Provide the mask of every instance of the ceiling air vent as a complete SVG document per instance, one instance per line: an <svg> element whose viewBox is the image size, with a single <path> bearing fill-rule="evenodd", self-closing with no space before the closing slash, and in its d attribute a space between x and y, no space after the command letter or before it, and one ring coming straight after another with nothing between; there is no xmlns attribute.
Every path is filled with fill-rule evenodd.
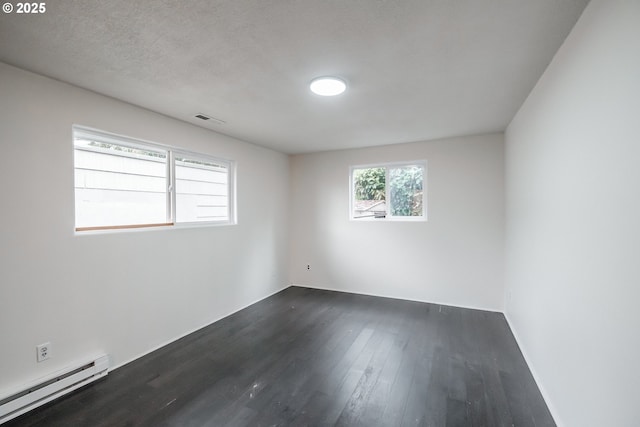
<svg viewBox="0 0 640 427"><path fill-rule="evenodd" d="M200 114L196 114L195 117L196 118L206 121L210 120L215 123L218 124L225 124L226 122L220 119L215 118L210 116L204 115L206 114L198 113Z"/></svg>

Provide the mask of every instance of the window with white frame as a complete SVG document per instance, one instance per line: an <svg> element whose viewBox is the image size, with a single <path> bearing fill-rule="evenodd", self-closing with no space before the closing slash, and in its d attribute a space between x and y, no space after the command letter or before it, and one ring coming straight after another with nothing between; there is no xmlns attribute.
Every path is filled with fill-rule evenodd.
<svg viewBox="0 0 640 427"><path fill-rule="evenodd" d="M354 220L385 220L426 220L426 200L425 189L426 161L421 161L402 163L393 163L351 167L350 180L350 217Z"/></svg>
<svg viewBox="0 0 640 427"><path fill-rule="evenodd" d="M206 155L80 127L73 126L75 182L75 221L76 231L100 230L190 224L229 224L234 222L234 165L232 161L219 159Z"/></svg>

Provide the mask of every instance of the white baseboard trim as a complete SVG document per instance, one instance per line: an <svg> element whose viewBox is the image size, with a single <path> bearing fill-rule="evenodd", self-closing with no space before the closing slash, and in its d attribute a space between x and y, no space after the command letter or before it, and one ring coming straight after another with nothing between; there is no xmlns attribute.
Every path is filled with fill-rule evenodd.
<svg viewBox="0 0 640 427"><path fill-rule="evenodd" d="M546 404L557 427L564 427L565 425L562 421L559 414L543 384L541 378L535 369L529 356L516 329L514 327L509 315L505 309L504 315L508 325L513 335L529 369L540 392Z"/></svg>
<svg viewBox="0 0 640 427"><path fill-rule="evenodd" d="M272 296L290 287L292 285L287 285L254 301L242 306L239 308L221 316L201 326L199 326L180 335L151 348L151 349L129 359L114 366L109 369L110 372L134 361L151 353L184 337L213 324L254 304Z"/></svg>
<svg viewBox="0 0 640 427"><path fill-rule="evenodd" d="M490 308L456 304L439 302L430 300L421 300L399 297L394 295L358 292L335 288L322 286L297 284L293 283L289 286L314 289L340 292L358 295L362 295L386 298L408 301L426 303L445 306L469 309L500 313L504 313L501 310Z"/></svg>

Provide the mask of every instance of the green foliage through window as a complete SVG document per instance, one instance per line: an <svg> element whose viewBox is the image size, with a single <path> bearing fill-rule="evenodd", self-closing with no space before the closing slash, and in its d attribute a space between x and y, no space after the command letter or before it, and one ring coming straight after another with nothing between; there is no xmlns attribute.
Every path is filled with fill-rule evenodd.
<svg viewBox="0 0 640 427"><path fill-rule="evenodd" d="M421 216L423 211L422 205L423 183L423 168L419 166L405 166L407 167L390 168L389 172L390 180L391 215L396 216Z"/></svg>
<svg viewBox="0 0 640 427"><path fill-rule="evenodd" d="M365 169L356 169L354 173L355 195L357 200L385 200L386 196L385 185L385 181L386 177L385 168L367 168Z"/></svg>
<svg viewBox="0 0 640 427"><path fill-rule="evenodd" d="M395 217L419 217L424 215L423 196L424 176L425 166L418 164L410 164L406 165L395 165L360 168L353 169L353 218L365 218L370 217L383 218L389 215Z"/></svg>

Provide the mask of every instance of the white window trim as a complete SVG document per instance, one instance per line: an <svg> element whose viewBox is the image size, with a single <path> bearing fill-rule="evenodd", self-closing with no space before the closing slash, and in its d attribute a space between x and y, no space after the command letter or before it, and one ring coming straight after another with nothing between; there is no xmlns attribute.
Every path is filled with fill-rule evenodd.
<svg viewBox="0 0 640 427"><path fill-rule="evenodd" d="M115 144L135 149L148 150L158 150L167 152L167 224L153 224L131 225L108 227L86 227L87 229L79 229L75 227L75 213L74 217L74 227L76 235L83 235L160 230L225 226L237 224L237 211L236 207L237 193L236 185L237 177L237 161L214 156L204 153L192 151L178 147L158 143L75 124L72 127L72 148L75 156L75 139L82 136L92 139L98 139L102 142ZM228 220L217 221L176 222L175 161L174 161L176 153L180 156L193 157L227 166L228 208Z"/></svg>
<svg viewBox="0 0 640 427"><path fill-rule="evenodd" d="M349 221L356 222L427 222L427 160L417 160L415 161L387 162L353 165L349 166L349 210L348 215ZM368 217L358 218L353 217L355 196L354 191L354 183L353 178L354 174L354 170L358 169L375 168L385 168L385 198L387 201L391 201L390 194L390 190L388 185L386 185L389 181L389 169L394 167L411 166L414 165L423 166L423 197L422 216L395 216L388 214L383 218Z"/></svg>

